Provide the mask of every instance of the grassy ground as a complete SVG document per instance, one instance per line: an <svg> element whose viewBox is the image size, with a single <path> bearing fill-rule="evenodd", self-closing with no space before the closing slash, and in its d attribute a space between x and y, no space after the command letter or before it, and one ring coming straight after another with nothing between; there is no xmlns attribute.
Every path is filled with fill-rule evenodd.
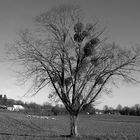
<svg viewBox="0 0 140 140"><path fill-rule="evenodd" d="M0 140L68 140L71 138L64 137L69 134L69 117L67 116L49 116L49 119L45 119L33 118L27 117L26 115L13 112L0 112ZM90 115L81 115L79 118L79 124L78 128L79 132L82 135L78 138L72 139L74 140L140 140L140 117L129 116L109 115L94 115L96 116Z"/></svg>

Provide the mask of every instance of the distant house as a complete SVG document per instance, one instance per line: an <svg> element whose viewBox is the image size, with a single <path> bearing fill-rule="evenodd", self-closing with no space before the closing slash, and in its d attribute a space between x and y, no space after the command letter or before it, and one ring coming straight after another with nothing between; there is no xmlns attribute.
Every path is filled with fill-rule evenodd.
<svg viewBox="0 0 140 140"><path fill-rule="evenodd" d="M13 109L13 107L7 107L7 110L11 111L15 111Z"/></svg>
<svg viewBox="0 0 140 140"><path fill-rule="evenodd" d="M99 115L103 114L103 111L101 110L97 110L96 109L95 114Z"/></svg>
<svg viewBox="0 0 140 140"><path fill-rule="evenodd" d="M21 105L13 105L13 107L8 107L7 109L10 111L17 111L24 110L24 107Z"/></svg>
<svg viewBox="0 0 140 140"><path fill-rule="evenodd" d="M7 106L4 105L0 105L0 109L7 109Z"/></svg>

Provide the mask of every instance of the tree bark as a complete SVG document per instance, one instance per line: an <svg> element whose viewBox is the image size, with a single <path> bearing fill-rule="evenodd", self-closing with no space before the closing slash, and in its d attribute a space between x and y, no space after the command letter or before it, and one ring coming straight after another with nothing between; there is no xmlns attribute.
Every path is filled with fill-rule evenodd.
<svg viewBox="0 0 140 140"><path fill-rule="evenodd" d="M78 132L77 127L78 116L76 115L70 114L70 136L73 137L74 137L78 136Z"/></svg>

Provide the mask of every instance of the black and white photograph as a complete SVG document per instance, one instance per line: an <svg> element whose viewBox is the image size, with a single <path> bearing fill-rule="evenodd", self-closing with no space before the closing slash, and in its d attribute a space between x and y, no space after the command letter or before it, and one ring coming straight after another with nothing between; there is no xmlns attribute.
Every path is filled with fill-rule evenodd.
<svg viewBox="0 0 140 140"><path fill-rule="evenodd" d="M0 140L140 140L140 0L0 0Z"/></svg>

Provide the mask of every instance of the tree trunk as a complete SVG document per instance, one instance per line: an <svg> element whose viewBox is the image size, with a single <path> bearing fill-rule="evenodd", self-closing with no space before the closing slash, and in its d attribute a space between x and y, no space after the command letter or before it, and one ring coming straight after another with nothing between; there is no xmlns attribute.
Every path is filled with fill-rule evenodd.
<svg viewBox="0 0 140 140"><path fill-rule="evenodd" d="M70 135L71 137L75 137L78 136L77 126L78 116L76 115L70 114Z"/></svg>

